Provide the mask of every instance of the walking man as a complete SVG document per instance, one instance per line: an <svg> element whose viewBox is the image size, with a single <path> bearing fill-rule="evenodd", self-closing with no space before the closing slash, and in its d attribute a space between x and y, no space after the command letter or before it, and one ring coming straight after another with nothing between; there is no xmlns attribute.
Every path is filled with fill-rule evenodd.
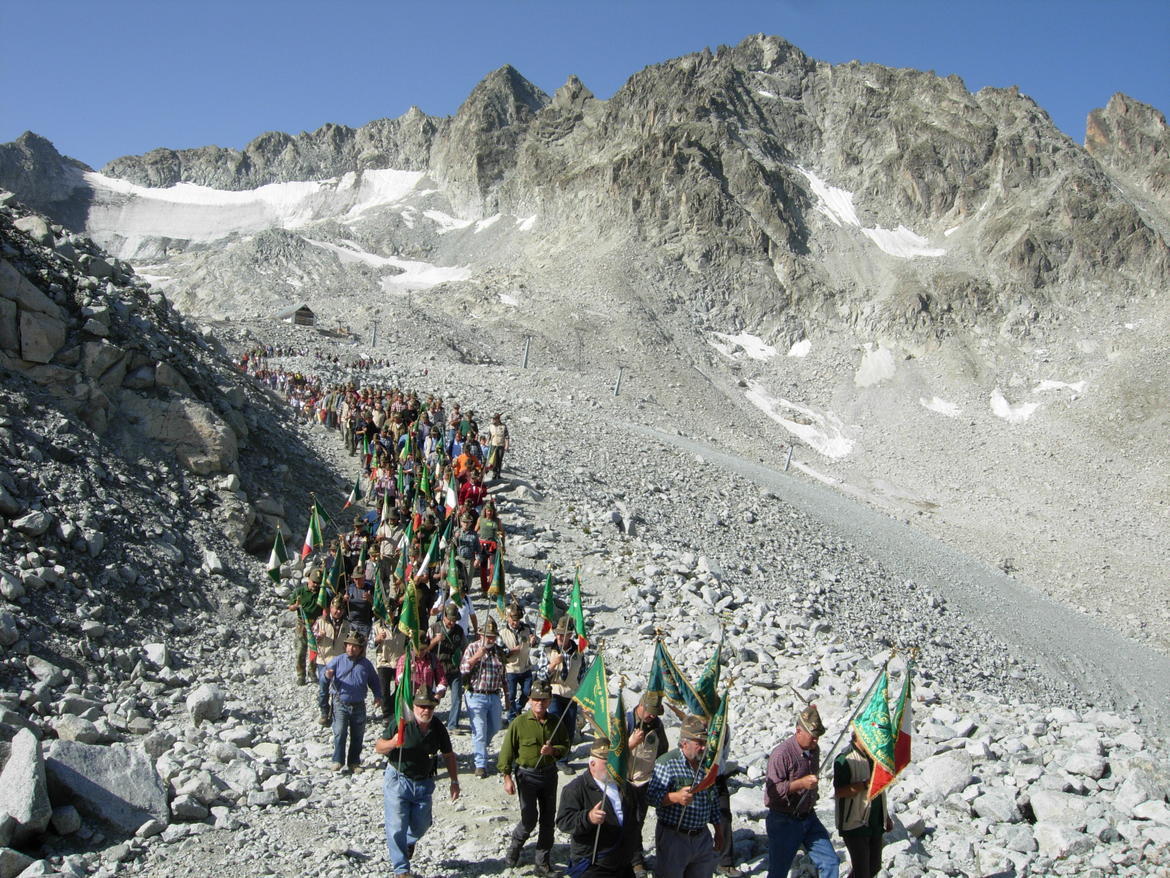
<svg viewBox="0 0 1170 878"><path fill-rule="evenodd" d="M539 823L539 830L535 856L535 870L542 875L553 875L550 859L554 836L554 825L558 780L556 760L569 750L569 736L564 726L551 717L548 710L552 692L547 683L537 682L530 688L529 709L511 722L504 737L498 762L506 794L518 794L520 803L520 820L513 829L506 861L509 866L516 866L525 842Z"/></svg>
<svg viewBox="0 0 1170 878"><path fill-rule="evenodd" d="M563 716L572 743L576 732L577 720L577 702L573 700L586 669L583 657L577 647L574 624L568 615L562 615L556 624L551 641L545 641L537 656L535 678L548 682L552 688L553 700L550 706L551 715L559 719ZM567 757L560 764L561 770L571 774L573 770L568 766Z"/></svg>
<svg viewBox="0 0 1170 878"><path fill-rule="evenodd" d="M318 660L321 666L318 672L318 725L325 726L330 725L330 697L331 691L330 680L325 673L324 665L345 653L345 641L350 633L349 624L345 617L345 602L343 597L339 595L331 602L329 612L320 616L314 625L314 631L318 646Z"/></svg>
<svg viewBox="0 0 1170 878"><path fill-rule="evenodd" d="M460 790L456 760L446 728L434 715L436 701L431 692L423 690L416 695L413 708L414 721L405 724L402 742L390 726L375 744L375 753L389 757L383 783L385 832L390 863L395 875L407 877L417 843L432 823L432 802L435 785L435 754L441 754L446 765L450 786L451 802L459 798Z"/></svg>
<svg viewBox="0 0 1170 878"><path fill-rule="evenodd" d="M476 777L485 777L487 772L488 750L491 740L501 727L501 697L505 679L504 664L506 660L506 651L498 642L498 627L494 618L489 617L484 624L480 637L466 647L460 667L461 673L466 675L468 690L466 698L473 739L473 751Z"/></svg>
<svg viewBox="0 0 1170 878"><path fill-rule="evenodd" d="M517 603L512 603L507 610L507 623L500 632L501 643L509 653L505 666L506 678L506 704L508 711L508 722L512 721L520 714L529 698L533 675L529 649L539 643L533 631L523 620L523 611Z"/></svg>
<svg viewBox="0 0 1170 878"><path fill-rule="evenodd" d="M707 728L703 718L688 715L682 721L678 748L657 759L647 793L648 804L657 808L656 845L657 859L654 871L656 878L707 878L713 876L716 858L715 848L722 846L722 824L715 790L712 786L697 792L693 788L702 777L702 757L707 741ZM713 840L707 824L715 826Z"/></svg>
<svg viewBox="0 0 1170 878"><path fill-rule="evenodd" d="M460 671L461 660L466 647L466 635L463 628L459 623L460 609L455 603L447 603L444 608L441 618L431 625L430 650L435 656L445 673L451 699L446 724L449 733L457 731L462 711L463 687Z"/></svg>
<svg viewBox="0 0 1170 878"><path fill-rule="evenodd" d="M325 667L324 674L336 694L333 713L333 770L360 771L360 756L366 721L366 707L365 700L367 688L372 694L376 705L380 707L382 703L382 689L378 675L372 663L364 655L366 638L358 632L351 632L344 642L345 654L330 661Z"/></svg>
<svg viewBox="0 0 1170 878"><path fill-rule="evenodd" d="M318 567L309 572L306 582L294 591L288 609L297 613L295 640L296 657L295 661L296 677L298 685L306 685L306 660L315 665L316 653L310 659L308 652L307 625L312 625L320 615L322 611L318 604L319 588L323 573Z"/></svg>
<svg viewBox="0 0 1170 878"><path fill-rule="evenodd" d="M631 864L633 856L641 850L640 834L635 816L637 806L629 784L617 784L608 772L609 740L598 736L590 749L587 769L571 781L562 793L556 820L557 827L571 837L569 873L578 878L633 878L636 873Z"/></svg>
<svg viewBox="0 0 1170 878"><path fill-rule="evenodd" d="M666 753L669 748L666 732L661 720L664 711L661 694L645 692L636 707L626 715L626 728L631 730L628 739L628 782L635 808L628 817L636 823L636 845L632 853L632 867L635 878L645 878L646 872L641 841L643 827L648 811L648 788L657 759Z"/></svg>
<svg viewBox="0 0 1170 878"><path fill-rule="evenodd" d="M818 772L820 755L817 743L824 730L816 705L809 705L798 715L795 733L776 747L771 754L767 764L765 786L765 804L768 809L766 821L769 863L768 878L786 878L797 850L803 846L818 871L819 878L839 878L838 859L827 831L815 813L815 806L818 796Z"/></svg>

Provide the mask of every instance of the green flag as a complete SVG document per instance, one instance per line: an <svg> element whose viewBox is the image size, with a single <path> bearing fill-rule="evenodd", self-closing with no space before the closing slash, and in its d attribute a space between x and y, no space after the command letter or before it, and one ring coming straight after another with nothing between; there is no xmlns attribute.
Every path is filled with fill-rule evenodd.
<svg viewBox="0 0 1170 878"><path fill-rule="evenodd" d="M390 619L390 614L385 595L381 566L379 565L375 572L372 605L372 612L375 617L384 623L389 623Z"/></svg>
<svg viewBox="0 0 1170 878"><path fill-rule="evenodd" d="M389 518L392 507L390 500L390 493L388 489L384 495L382 509L379 523L384 524Z"/></svg>
<svg viewBox="0 0 1170 878"><path fill-rule="evenodd" d="M493 574L488 593L489 597L494 598L498 610L501 616L505 614L506 602L506 590L503 569L503 550L498 544L495 554Z"/></svg>
<svg viewBox="0 0 1170 878"><path fill-rule="evenodd" d="M607 769L612 779L620 785L626 782L628 778L628 761L627 730L620 686L615 710L612 714L610 721L610 751L607 761Z"/></svg>
<svg viewBox="0 0 1170 878"><path fill-rule="evenodd" d="M267 570L268 575L277 585L281 580L281 566L288 561L288 556L283 537L278 528L275 534L274 543L269 558Z"/></svg>
<svg viewBox="0 0 1170 878"><path fill-rule="evenodd" d="M412 582L407 584L399 617L398 627L400 631L408 636L410 642L416 651L420 648L420 631L419 610L417 593L414 583Z"/></svg>
<svg viewBox="0 0 1170 878"><path fill-rule="evenodd" d="M543 621L541 635L547 633L554 625L557 612L553 588L553 577L551 567L547 573L539 608L539 613Z"/></svg>
<svg viewBox="0 0 1170 878"><path fill-rule="evenodd" d="M716 690L719 681L721 662L721 654L724 643L724 634L721 629L720 640L715 651L704 667L694 687L695 692L704 707L703 715L710 718L715 714L720 701Z"/></svg>
<svg viewBox="0 0 1170 878"><path fill-rule="evenodd" d="M609 710L608 682L603 653L598 653L595 657L572 698L584 709L586 717L592 722L599 734L609 739L613 743L612 717Z"/></svg>
<svg viewBox="0 0 1170 878"><path fill-rule="evenodd" d="M581 591L579 568L574 577L574 583L567 611L567 615L574 620L578 637L578 649L583 652L588 647Z"/></svg>
<svg viewBox="0 0 1170 878"><path fill-rule="evenodd" d="M706 706L698 696L686 675L677 665L660 637L655 644L655 650L647 684L647 690L661 695L670 701L683 707L689 714L710 718L706 711Z"/></svg>
<svg viewBox="0 0 1170 878"><path fill-rule="evenodd" d="M319 524L322 529L332 526L333 522L332 518L326 511L319 501L314 500L314 505L313 507L317 515Z"/></svg>
<svg viewBox="0 0 1170 878"><path fill-rule="evenodd" d="M412 576L417 576L425 574L429 569L433 560L437 556L440 533L437 529L433 535L418 569Z"/></svg>
<svg viewBox="0 0 1170 878"><path fill-rule="evenodd" d="M449 600L461 608L464 602L462 578L459 569L455 547L452 543L449 550L446 580L449 587Z"/></svg>
<svg viewBox="0 0 1170 878"><path fill-rule="evenodd" d="M888 775L895 775L895 762L894 758L895 738L888 705L888 677L887 672L884 667L869 702L853 722L852 727L860 743L862 750L873 760L875 772L880 768Z"/></svg>
<svg viewBox="0 0 1170 878"><path fill-rule="evenodd" d="M418 494L425 498L430 499L432 486L429 468L424 465L421 470L418 486Z"/></svg>
<svg viewBox="0 0 1170 878"><path fill-rule="evenodd" d="M412 673L413 651L408 643L407 647L402 674L396 683L398 687L395 696L395 717L399 737L400 755L402 746L405 741L405 727L407 723L414 721L413 710L413 694Z"/></svg>
<svg viewBox="0 0 1170 878"><path fill-rule="evenodd" d="M312 624L308 620L303 608L298 607L298 610L302 624L305 625L307 648L315 653L318 651L318 645Z"/></svg>

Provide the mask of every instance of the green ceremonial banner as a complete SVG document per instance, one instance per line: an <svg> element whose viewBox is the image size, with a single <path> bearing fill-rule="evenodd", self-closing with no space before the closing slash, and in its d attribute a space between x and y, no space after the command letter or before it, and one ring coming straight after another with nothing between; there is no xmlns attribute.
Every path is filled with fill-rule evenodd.
<svg viewBox="0 0 1170 878"><path fill-rule="evenodd" d="M421 469L418 487L418 493L423 497L429 499L432 491L431 478L429 470L425 465Z"/></svg>
<svg viewBox="0 0 1170 878"><path fill-rule="evenodd" d="M495 553L495 561L493 574L488 593L489 597L494 597L498 611L503 617L506 606L506 590L503 571L503 549L498 546Z"/></svg>
<svg viewBox="0 0 1170 878"><path fill-rule="evenodd" d="M853 722L853 729L859 740L862 748L875 764L892 774L894 770L894 732L891 721L888 704L888 672L883 669L869 702Z"/></svg>
<svg viewBox="0 0 1170 878"><path fill-rule="evenodd" d="M575 622L579 650L583 651L588 647L588 642L582 601L581 586L578 570L575 574L573 586L567 611L567 615Z"/></svg>
<svg viewBox="0 0 1170 878"><path fill-rule="evenodd" d="M647 690L661 695L670 701L682 706L690 714L710 719L705 703L698 696L686 675L676 664L661 638L656 640L655 651L648 679Z"/></svg>
<svg viewBox="0 0 1170 878"><path fill-rule="evenodd" d="M397 682L398 687L395 694L395 718L399 738L400 756L403 743L406 723L414 721L413 710L413 691L412 674L413 652L408 644L404 662L403 671Z"/></svg>
<svg viewBox="0 0 1170 878"><path fill-rule="evenodd" d="M710 718L714 715L720 703L720 699L717 692L721 666L721 653L723 648L725 636L721 629L720 641L715 651L704 667L694 688L695 693L704 707L704 715Z"/></svg>
<svg viewBox="0 0 1170 878"><path fill-rule="evenodd" d="M459 571L455 547L452 543L448 555L448 564L446 578L449 588L449 600L455 603L457 607L462 607L464 602L462 578Z"/></svg>
<svg viewBox="0 0 1170 878"><path fill-rule="evenodd" d="M288 561L288 556L283 537L278 528L275 534L274 543L270 555L268 563L267 572L268 576L278 585L281 580L281 566Z"/></svg>
<svg viewBox="0 0 1170 878"><path fill-rule="evenodd" d="M612 719L609 709L608 683L603 654L598 653L581 681L576 693L571 697L585 710L586 716L593 724L599 733L612 741Z"/></svg>
<svg viewBox="0 0 1170 878"><path fill-rule="evenodd" d="M703 764L704 777L694 789L700 791L714 784L721 769L726 747L727 725L726 719L729 696L729 692L725 691L708 725L707 747L704 753Z"/></svg>
<svg viewBox="0 0 1170 878"><path fill-rule="evenodd" d="M628 760L629 756L627 743L628 735L625 719L625 715L619 686L616 710L610 717L610 736L611 747L607 762L607 769L612 779L619 784L624 784L628 778Z"/></svg>
<svg viewBox="0 0 1170 878"><path fill-rule="evenodd" d="M412 582L407 585L399 617L398 627L401 632L407 635L414 649L418 650L420 646L420 633L419 610L417 593L414 583Z"/></svg>
<svg viewBox="0 0 1170 878"><path fill-rule="evenodd" d="M381 566L379 565L375 571L372 606L372 612L375 617L384 623L389 623L390 617L389 609L386 601Z"/></svg>
<svg viewBox="0 0 1170 878"><path fill-rule="evenodd" d="M303 608L298 608L299 615L302 623L305 627L306 635L306 640L308 649L315 653L318 651L318 645L312 624L308 620Z"/></svg>

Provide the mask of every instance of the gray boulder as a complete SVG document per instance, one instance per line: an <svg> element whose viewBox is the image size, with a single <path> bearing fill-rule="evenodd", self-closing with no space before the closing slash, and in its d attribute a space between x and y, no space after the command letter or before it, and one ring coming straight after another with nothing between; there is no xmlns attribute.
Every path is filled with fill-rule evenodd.
<svg viewBox="0 0 1170 878"><path fill-rule="evenodd" d="M13 521L12 524L15 529L30 536L39 536L44 534L53 523L53 516L47 512L35 510Z"/></svg>
<svg viewBox="0 0 1170 878"><path fill-rule="evenodd" d="M1016 804L1014 792L1004 789L992 789L976 798L972 803L972 808L977 816L998 823L1017 823L1022 819L1020 811Z"/></svg>
<svg viewBox="0 0 1170 878"><path fill-rule="evenodd" d="M87 744L97 744L102 738L101 732L94 723L79 716L64 714L53 721L53 728L59 739L67 741L74 741Z"/></svg>
<svg viewBox="0 0 1170 878"><path fill-rule="evenodd" d="M192 721L195 726L199 726L202 721L216 722L222 715L225 698L224 694L217 686L206 684L199 687L188 695L186 705Z"/></svg>
<svg viewBox="0 0 1170 878"><path fill-rule="evenodd" d="M951 751L931 757L923 762L919 784L924 789L945 797L961 792L972 782L972 758L964 751Z"/></svg>
<svg viewBox="0 0 1170 878"><path fill-rule="evenodd" d="M167 824L170 815L164 785L153 765L143 751L124 745L98 746L69 741L59 741L52 747L46 766L50 787L56 800L64 802L71 801L83 814L107 823L124 832L133 833L151 817Z"/></svg>
<svg viewBox="0 0 1170 878"><path fill-rule="evenodd" d="M17 821L11 838L15 843L22 844L34 838L47 828L52 813L46 781L46 772L40 741L27 729L20 729L11 741L9 757L0 776L0 812L7 812Z"/></svg>
<svg viewBox="0 0 1170 878"><path fill-rule="evenodd" d="M0 848L0 878L17 878L21 873L35 862L31 857L10 848Z"/></svg>

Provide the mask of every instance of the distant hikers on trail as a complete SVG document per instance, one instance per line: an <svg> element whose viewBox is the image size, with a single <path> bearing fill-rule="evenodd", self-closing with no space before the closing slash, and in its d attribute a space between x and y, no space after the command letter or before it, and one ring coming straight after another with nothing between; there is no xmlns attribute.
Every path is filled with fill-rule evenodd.
<svg viewBox="0 0 1170 878"><path fill-rule="evenodd" d="M507 560L509 524L500 513L497 495L512 437L499 412L482 432L472 408L399 388L333 384L270 363L288 349L268 347L241 357L241 368L285 395L295 416L335 431L360 470L342 509L354 516L346 527L335 504L314 496L288 607L295 616L292 648L296 683L316 682L316 722L332 729L332 770L360 773L369 699L383 728L372 748L383 767L383 814L388 859L394 876L415 875L416 852L432 822L436 776L445 771L451 801L469 794L481 804L489 790L480 780L498 772L504 793L515 798L518 819L503 839L502 872L518 866L534 833L533 867L540 876L563 874L554 851L557 828L568 838L567 875L582 878L687 878L739 873L730 822L728 684L719 687L721 642L693 684L670 656L661 634L654 638L647 686L632 709L612 706L604 650L590 640L579 570L567 603L558 601L551 568L540 595L513 593ZM822 878L837 878L840 860L814 808L822 786L819 740L825 732L815 705L800 711L794 733L775 747L764 780L769 878L786 877L798 850L804 849ZM896 768L894 729L874 729L852 717L853 741L832 768L837 830L844 840L855 878L878 875L888 816L879 773ZM465 715L472 733L462 747L476 779L468 792L461 791L455 747ZM594 730L584 765L572 762L576 742L587 728ZM673 750L662 717L668 705L681 722ZM651 810L656 813L653 845L644 849L644 824ZM367 372L381 361L358 357L350 371ZM558 797L561 772L575 775ZM527 619L525 598L537 613ZM287 557L282 544L272 558Z"/></svg>

